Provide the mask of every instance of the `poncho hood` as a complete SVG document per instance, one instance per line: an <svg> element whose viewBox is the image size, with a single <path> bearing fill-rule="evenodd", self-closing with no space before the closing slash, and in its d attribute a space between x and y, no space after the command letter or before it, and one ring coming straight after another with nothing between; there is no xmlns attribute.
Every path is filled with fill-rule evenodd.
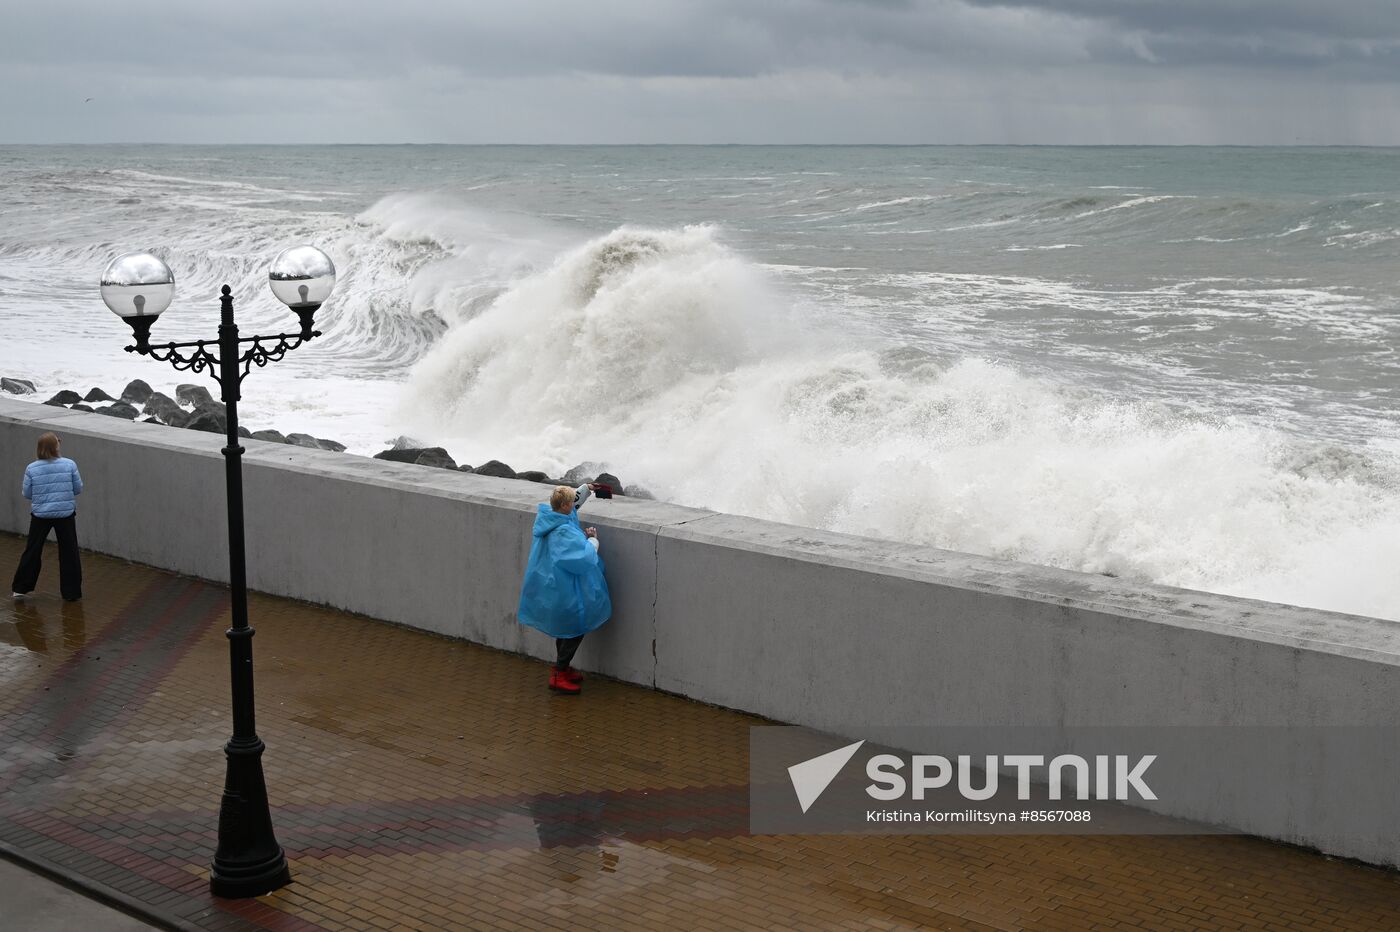
<svg viewBox="0 0 1400 932"><path fill-rule="evenodd" d="M540 503L537 507L537 514L533 528L533 536L537 539L546 535L567 523L577 523L576 512L564 514L555 511L546 503Z"/></svg>

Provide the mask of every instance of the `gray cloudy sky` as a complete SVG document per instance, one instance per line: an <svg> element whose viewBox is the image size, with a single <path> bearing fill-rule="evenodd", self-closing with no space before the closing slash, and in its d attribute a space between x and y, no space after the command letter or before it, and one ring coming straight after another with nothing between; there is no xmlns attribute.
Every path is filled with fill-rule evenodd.
<svg viewBox="0 0 1400 932"><path fill-rule="evenodd" d="M0 21L0 142L772 142L1400 144L1400 0L512 0L324 0L207 2L46 0L10 6Z"/></svg>

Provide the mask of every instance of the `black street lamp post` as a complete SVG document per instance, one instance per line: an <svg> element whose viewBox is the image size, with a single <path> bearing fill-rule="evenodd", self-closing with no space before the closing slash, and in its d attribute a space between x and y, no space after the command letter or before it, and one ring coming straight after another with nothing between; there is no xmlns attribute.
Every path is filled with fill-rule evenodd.
<svg viewBox="0 0 1400 932"><path fill-rule="evenodd" d="M313 316L335 286L335 269L329 257L315 247L303 246L283 251L274 262L269 277L273 292L300 317L300 333L240 338L233 312L233 299L229 285L222 287L221 320L217 339L153 345L148 338L151 324L173 299L174 278L166 264L150 254L130 254L114 260L101 277L103 302L131 326L137 342L125 350L171 363L177 370L209 373L219 385L226 414L227 444L225 448L231 602L230 652L233 734L225 747L227 770L218 823L218 843L211 867L210 890L216 897L241 898L260 896L291 882L285 855L274 834L261 762L264 746L255 729L252 647L253 628L248 625L241 461L237 413L241 382L254 366L263 367L321 334L313 329Z"/></svg>

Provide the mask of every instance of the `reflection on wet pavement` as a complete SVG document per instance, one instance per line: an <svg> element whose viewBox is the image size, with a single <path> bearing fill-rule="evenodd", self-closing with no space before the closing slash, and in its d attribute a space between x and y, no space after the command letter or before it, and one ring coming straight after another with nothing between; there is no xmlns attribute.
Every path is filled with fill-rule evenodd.
<svg viewBox="0 0 1400 932"><path fill-rule="evenodd" d="M11 625L0 625L0 643L37 653L48 652L51 639L55 640L55 645L69 651L80 649L86 638L83 602L57 601L53 604L27 599L11 601Z"/></svg>

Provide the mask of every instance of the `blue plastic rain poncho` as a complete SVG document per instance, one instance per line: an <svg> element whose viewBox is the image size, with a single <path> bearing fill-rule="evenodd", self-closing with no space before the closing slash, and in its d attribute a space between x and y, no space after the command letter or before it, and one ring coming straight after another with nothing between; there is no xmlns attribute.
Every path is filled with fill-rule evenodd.
<svg viewBox="0 0 1400 932"><path fill-rule="evenodd" d="M524 578L518 612L519 621L557 639L578 637L596 629L610 618L611 606L601 558L584 533L575 512L562 515L543 502L538 507L533 533L533 542Z"/></svg>

